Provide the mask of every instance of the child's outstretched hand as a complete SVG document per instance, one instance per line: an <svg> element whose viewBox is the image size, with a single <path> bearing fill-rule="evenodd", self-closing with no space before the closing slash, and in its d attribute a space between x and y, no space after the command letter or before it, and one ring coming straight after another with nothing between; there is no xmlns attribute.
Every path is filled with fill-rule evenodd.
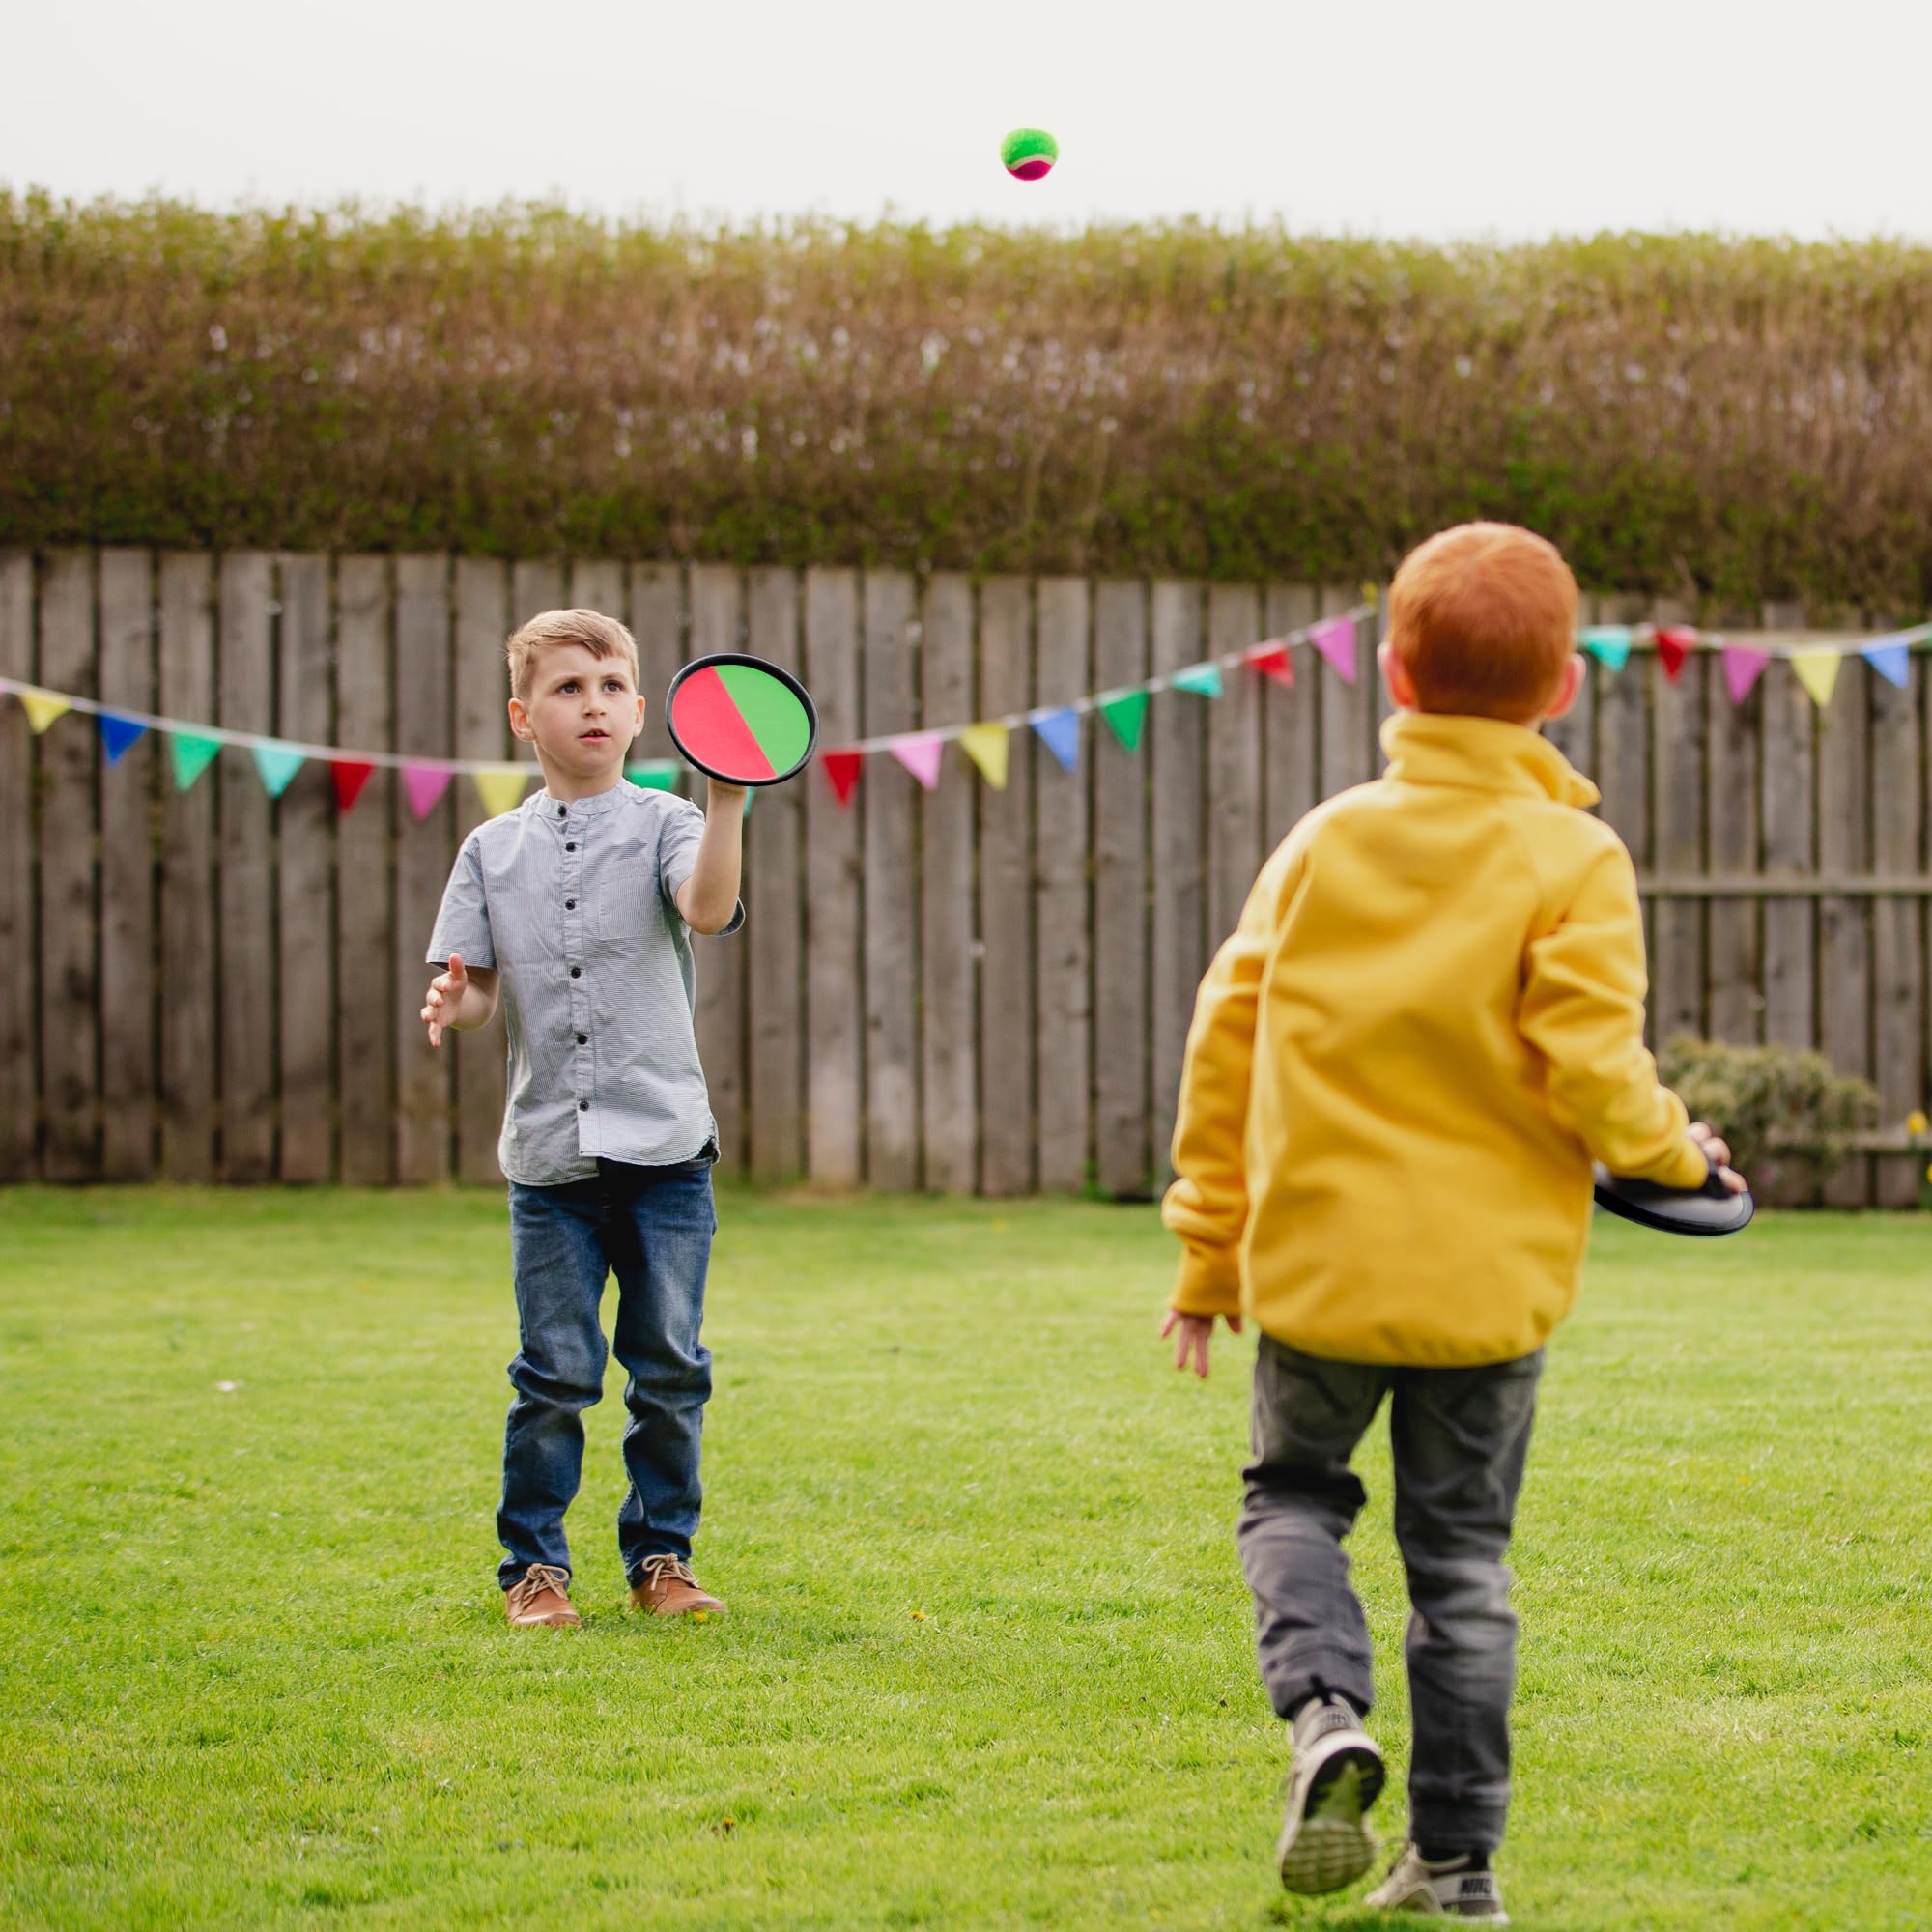
<svg viewBox="0 0 1932 1932"><path fill-rule="evenodd" d="M443 972L432 981L420 1016L427 1025L429 1043L434 1048L439 1046L444 1026L452 1025L469 985L468 974L459 954L452 953Z"/></svg>
<svg viewBox="0 0 1932 1932"><path fill-rule="evenodd" d="M1170 1309L1159 1330L1162 1339L1173 1333L1176 1338L1176 1370L1183 1372L1191 1360L1198 1378L1206 1379L1209 1372L1209 1349L1215 1317L1192 1315ZM1239 1314L1224 1317L1232 1333L1242 1333L1243 1319Z"/></svg>
<svg viewBox="0 0 1932 1932"><path fill-rule="evenodd" d="M1727 1143L1705 1122L1692 1122L1690 1128L1690 1137L1697 1142L1714 1171L1731 1194L1741 1194L1747 1191L1747 1183L1745 1178L1730 1166L1731 1151Z"/></svg>

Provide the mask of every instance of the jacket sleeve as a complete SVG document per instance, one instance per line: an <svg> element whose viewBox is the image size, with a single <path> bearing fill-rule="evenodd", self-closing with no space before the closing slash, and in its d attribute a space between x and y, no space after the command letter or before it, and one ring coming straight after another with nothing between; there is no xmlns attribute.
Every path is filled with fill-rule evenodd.
<svg viewBox="0 0 1932 1932"><path fill-rule="evenodd" d="M1673 1186L1695 1187L1706 1179L1710 1164L1689 1133L1689 1114L1679 1097L1661 1083L1642 1036L1646 977L1641 914L1634 869L1621 842L1601 852L1552 928L1530 943L1520 1012L1521 1033L1547 1063L1547 1100L1554 1119L1612 1172Z"/></svg>
<svg viewBox="0 0 1932 1932"><path fill-rule="evenodd" d="M1171 1307L1192 1315L1230 1315L1241 1312L1239 1251L1248 1212L1244 1145L1262 975L1279 933L1282 912L1302 864L1302 845L1291 838L1265 865L1249 895L1236 929L1219 950L1200 987L1186 1045L1172 1155L1177 1177L1163 1199L1162 1220L1182 1241L1183 1253Z"/></svg>

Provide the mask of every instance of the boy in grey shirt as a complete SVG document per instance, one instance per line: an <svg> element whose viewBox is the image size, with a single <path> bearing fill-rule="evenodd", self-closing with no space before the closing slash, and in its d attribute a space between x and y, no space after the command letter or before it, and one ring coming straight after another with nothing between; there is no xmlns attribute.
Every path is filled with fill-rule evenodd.
<svg viewBox="0 0 1932 1932"><path fill-rule="evenodd" d="M545 789L469 833L452 868L427 955L437 974L421 1012L433 1048L444 1030L486 1026L502 1003L508 1033L507 1101L498 1156L507 1178L521 1347L508 1371L517 1394L508 1416L498 1536L507 1551L497 1573L512 1625L576 1626L563 1517L580 1485L583 1408L600 1399L608 1353L598 1310L608 1274L619 1282L613 1346L628 1374L623 1452L630 1482L617 1520L632 1606L660 1615L724 1613L689 1566L700 1508L699 1439L711 1360L699 1337L714 1214L710 1170L719 1151L693 1027L695 979L690 936L738 929L744 789L709 781L706 812L672 795L630 785L622 767L645 715L635 641L624 625L594 611L569 609L538 614L507 639L512 730L535 746Z"/></svg>

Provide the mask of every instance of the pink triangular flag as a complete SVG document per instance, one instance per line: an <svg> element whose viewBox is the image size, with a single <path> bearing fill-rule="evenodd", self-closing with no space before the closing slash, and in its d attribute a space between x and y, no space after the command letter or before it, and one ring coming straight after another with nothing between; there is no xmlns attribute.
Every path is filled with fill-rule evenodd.
<svg viewBox="0 0 1932 1932"><path fill-rule="evenodd" d="M450 770L427 766L405 765L404 780L408 798L413 816L419 821L424 820L440 801L452 781L453 774Z"/></svg>
<svg viewBox="0 0 1932 1932"><path fill-rule="evenodd" d="M1354 684L1357 673L1356 620L1350 615L1322 620L1308 631L1308 641L1346 683Z"/></svg>
<svg viewBox="0 0 1932 1932"><path fill-rule="evenodd" d="M945 742L943 734L927 733L896 738L890 742L891 753L926 791L934 789L938 781Z"/></svg>
<svg viewBox="0 0 1932 1932"><path fill-rule="evenodd" d="M1742 705L1762 674L1770 657L1770 652L1758 648L1726 641L1721 648L1721 663L1728 693L1734 704Z"/></svg>

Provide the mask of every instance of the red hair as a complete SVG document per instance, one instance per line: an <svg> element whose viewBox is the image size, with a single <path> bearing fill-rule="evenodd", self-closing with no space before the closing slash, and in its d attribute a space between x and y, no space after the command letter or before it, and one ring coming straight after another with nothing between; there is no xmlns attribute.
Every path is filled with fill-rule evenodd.
<svg viewBox="0 0 1932 1932"><path fill-rule="evenodd" d="M1428 539L1405 558L1390 587L1389 642L1414 684L1419 708L1429 712L1471 714L1527 723L1539 718L1557 696L1565 663L1574 651L1578 594L1573 573L1552 544L1522 527L1495 523L1472 523L1451 527Z"/></svg>

